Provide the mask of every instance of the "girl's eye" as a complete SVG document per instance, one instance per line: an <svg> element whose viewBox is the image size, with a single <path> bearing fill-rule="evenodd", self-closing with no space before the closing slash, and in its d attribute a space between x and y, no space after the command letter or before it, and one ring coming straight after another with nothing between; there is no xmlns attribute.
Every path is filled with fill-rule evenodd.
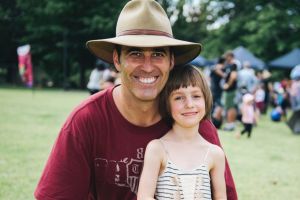
<svg viewBox="0 0 300 200"><path fill-rule="evenodd" d="M184 97L179 96L178 96L173 99L177 101L184 99L182 98Z"/></svg>
<svg viewBox="0 0 300 200"><path fill-rule="evenodd" d="M194 95L193 98L197 99L203 97L200 95Z"/></svg>

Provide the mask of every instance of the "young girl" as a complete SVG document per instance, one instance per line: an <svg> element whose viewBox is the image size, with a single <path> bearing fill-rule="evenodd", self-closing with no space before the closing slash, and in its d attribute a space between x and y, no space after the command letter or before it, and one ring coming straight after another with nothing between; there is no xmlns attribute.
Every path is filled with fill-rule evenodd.
<svg viewBox="0 0 300 200"><path fill-rule="evenodd" d="M210 117L212 102L212 98L210 90L202 73L194 67L187 65L174 68L171 72L169 79L164 89L161 94L160 103L160 110L162 117L173 127L162 138L151 141L148 145L145 152L144 165L140 181L138 192L138 200L153 199L197 200L202 199L226 199L226 190L224 174L225 166L225 157L221 148L206 141L198 132L200 120Z"/></svg>
<svg viewBox="0 0 300 200"><path fill-rule="evenodd" d="M256 120L256 114L254 108L254 96L251 94L248 93L243 96L243 101L241 109L242 117L242 121L244 128L240 133L237 133L237 138L239 138L241 134L247 133L249 138L251 137L252 127Z"/></svg>

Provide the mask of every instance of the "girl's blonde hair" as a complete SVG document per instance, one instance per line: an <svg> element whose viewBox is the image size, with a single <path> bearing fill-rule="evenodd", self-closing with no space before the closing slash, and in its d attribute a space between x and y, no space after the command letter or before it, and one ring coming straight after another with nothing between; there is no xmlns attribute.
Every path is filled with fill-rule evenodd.
<svg viewBox="0 0 300 200"><path fill-rule="evenodd" d="M159 111L163 119L171 126L173 125L174 121L171 114L169 97L173 91L178 89L181 87L185 88L189 86L198 87L201 89L204 96L206 113L203 119L210 119L212 103L212 96L211 91L205 78L205 77L201 71L195 67L188 64L183 66L176 66L170 73L169 78L165 86L160 95L159 102Z"/></svg>

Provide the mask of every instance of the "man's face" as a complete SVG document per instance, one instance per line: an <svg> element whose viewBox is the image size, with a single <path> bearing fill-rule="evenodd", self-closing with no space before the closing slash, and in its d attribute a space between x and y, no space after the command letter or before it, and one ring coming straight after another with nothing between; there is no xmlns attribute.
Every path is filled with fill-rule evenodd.
<svg viewBox="0 0 300 200"><path fill-rule="evenodd" d="M124 86L127 97L131 96L140 100L145 101L151 101L155 100L163 88L169 76L169 72L172 68L174 64L174 57L170 53L169 47L146 48L142 48L122 46L121 50L121 54L118 59L118 55L116 51L114 51L113 60L114 58L114 64L120 73L122 85Z"/></svg>

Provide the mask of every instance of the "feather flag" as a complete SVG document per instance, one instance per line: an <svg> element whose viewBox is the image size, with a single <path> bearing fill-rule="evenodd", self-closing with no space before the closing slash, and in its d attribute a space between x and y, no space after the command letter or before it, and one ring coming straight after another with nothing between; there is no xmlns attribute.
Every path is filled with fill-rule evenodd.
<svg viewBox="0 0 300 200"><path fill-rule="evenodd" d="M18 57L19 65L18 63L19 73L20 75L22 80L26 85L28 87L32 87L33 85L33 72L31 58L30 49L30 45L26 44L28 45L21 46L17 48Z"/></svg>

